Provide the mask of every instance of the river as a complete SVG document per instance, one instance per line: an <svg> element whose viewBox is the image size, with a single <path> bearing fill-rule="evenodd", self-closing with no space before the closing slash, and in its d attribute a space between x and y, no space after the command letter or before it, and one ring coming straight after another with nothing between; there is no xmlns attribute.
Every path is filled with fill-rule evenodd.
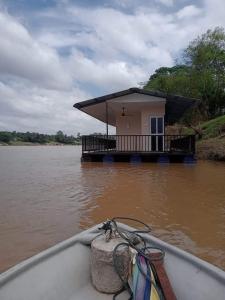
<svg viewBox="0 0 225 300"><path fill-rule="evenodd" d="M117 215L138 218L151 225L153 234L170 243L188 251L220 267L225 269L225 163L200 161L195 165L173 164L166 165L152 164L139 164L135 165L124 163L105 164L101 163L80 163L81 150L79 146L7 146L0 148L0 271L4 271L15 264L55 244L96 223Z"/></svg>

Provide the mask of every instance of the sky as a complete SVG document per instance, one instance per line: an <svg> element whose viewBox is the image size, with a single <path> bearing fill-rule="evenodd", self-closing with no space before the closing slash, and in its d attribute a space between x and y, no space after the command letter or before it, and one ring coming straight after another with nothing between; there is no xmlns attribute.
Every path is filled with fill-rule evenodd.
<svg viewBox="0 0 225 300"><path fill-rule="evenodd" d="M56 133L59 129L68 134L104 132L106 126L101 122L73 108L74 103L95 97L133 87L138 87L141 83L146 82L154 70L162 66L173 66L189 42L207 30L220 26L225 27L225 0L129 0L23 0L0 0L0 130L49 133Z"/></svg>

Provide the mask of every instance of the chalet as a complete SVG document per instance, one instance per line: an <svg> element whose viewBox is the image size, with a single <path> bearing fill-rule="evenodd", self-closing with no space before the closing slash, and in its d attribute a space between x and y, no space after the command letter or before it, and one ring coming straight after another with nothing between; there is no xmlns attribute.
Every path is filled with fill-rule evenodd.
<svg viewBox="0 0 225 300"><path fill-rule="evenodd" d="M190 158L194 159L195 149L195 136L191 135L165 135L165 126L174 124L179 121L186 111L196 104L196 100L178 96L166 95L159 92L147 91L136 87L121 91L74 104L74 107L103 122L106 124L106 134L96 136L92 135L86 136L82 136L82 161L103 161L107 160L112 161L179 161L181 162ZM116 135L109 135L108 129L108 125L114 126L116 129Z"/></svg>

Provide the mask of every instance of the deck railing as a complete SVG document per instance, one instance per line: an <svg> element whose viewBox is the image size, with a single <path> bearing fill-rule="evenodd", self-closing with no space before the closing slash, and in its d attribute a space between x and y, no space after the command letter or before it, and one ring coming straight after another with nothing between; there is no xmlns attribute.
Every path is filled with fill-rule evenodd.
<svg viewBox="0 0 225 300"><path fill-rule="evenodd" d="M137 152L135 153L144 152L157 152L180 153L184 153L195 154L195 135L107 135L90 135L88 136L82 136L82 153L89 152Z"/></svg>

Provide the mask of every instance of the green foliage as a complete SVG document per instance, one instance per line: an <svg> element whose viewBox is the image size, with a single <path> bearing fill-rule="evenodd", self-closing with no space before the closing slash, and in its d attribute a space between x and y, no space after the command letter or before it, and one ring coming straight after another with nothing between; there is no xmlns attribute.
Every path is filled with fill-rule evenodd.
<svg viewBox="0 0 225 300"><path fill-rule="evenodd" d="M173 94L182 95L187 97L191 97L195 96L194 92L194 88L195 87L191 88L192 84L192 79L190 75L190 67L185 65L179 65L169 68L167 68L163 67L156 70L155 72L150 78L148 82L144 88L148 90L157 90L163 92L167 94Z"/></svg>
<svg viewBox="0 0 225 300"><path fill-rule="evenodd" d="M76 138L73 136L72 135L70 136L65 135L62 131L58 131L55 136L55 138L56 142L66 144L74 144L78 143L80 139L80 135L76 136L78 137Z"/></svg>
<svg viewBox="0 0 225 300"><path fill-rule="evenodd" d="M65 140L64 135L62 131L59 131L56 133L55 140L60 143L64 143Z"/></svg>
<svg viewBox="0 0 225 300"><path fill-rule="evenodd" d="M199 127L202 131L203 135L203 139L213 138L225 133L225 115L218 117L210 120L206 122L201 123L199 126ZM192 134L194 133L192 129L186 129L184 133L187 134Z"/></svg>
<svg viewBox="0 0 225 300"><path fill-rule="evenodd" d="M58 131L56 135L40 134L41 133L29 132L24 133L18 132L2 132L4 131L0 132L0 142L7 143L7 144L20 142L23 143L30 143L47 144L51 143L72 144L80 144L80 135L77 136L77 137L65 135L62 131Z"/></svg>
<svg viewBox="0 0 225 300"><path fill-rule="evenodd" d="M200 125L201 129L203 130L204 138L208 138L215 137L223 133L225 133L225 115L218 117L209 121L205 122Z"/></svg>
<svg viewBox="0 0 225 300"><path fill-rule="evenodd" d="M13 138L12 134L9 132L0 132L0 141L4 143L9 143Z"/></svg>
<svg viewBox="0 0 225 300"><path fill-rule="evenodd" d="M200 100L199 105L199 110L202 116L207 119L220 115L225 107L225 33L223 28L218 27L213 30L209 30L204 34L193 41L189 45L184 51L183 56L183 60L184 64L175 66L170 68L163 67L156 70L154 74L150 77L148 82L144 88L148 90L155 90L163 92L167 94L175 94L188 97L196 98Z"/></svg>
<svg viewBox="0 0 225 300"><path fill-rule="evenodd" d="M204 34L193 41L192 41L188 47L184 52L184 58L187 64L187 65L191 66L192 76L196 83L196 87L199 92L200 99L202 100L202 105L209 118L221 114L222 109L225 107L225 42L225 33L223 28L218 27L213 30L209 30Z"/></svg>
<svg viewBox="0 0 225 300"><path fill-rule="evenodd" d="M25 142L36 143L44 144L48 142L49 138L48 135L44 134L34 133L27 132L24 134L20 134L20 139Z"/></svg>

